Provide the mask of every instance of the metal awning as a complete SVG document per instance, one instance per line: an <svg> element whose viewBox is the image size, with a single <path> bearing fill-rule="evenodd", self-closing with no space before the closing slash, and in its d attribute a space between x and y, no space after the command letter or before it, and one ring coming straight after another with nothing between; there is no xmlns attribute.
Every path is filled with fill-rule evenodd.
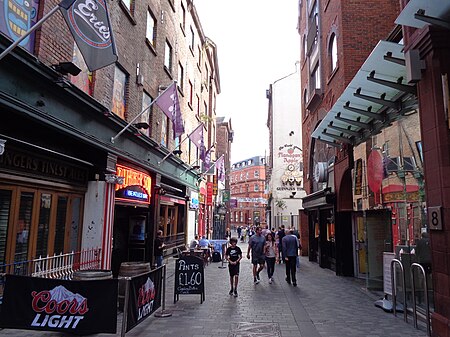
<svg viewBox="0 0 450 337"><path fill-rule="evenodd" d="M399 15L395 22L396 24L418 28L422 28L428 24L441 26L450 29L450 1L438 0L410 0Z"/></svg>
<svg viewBox="0 0 450 337"><path fill-rule="evenodd" d="M340 147L344 143L355 145L362 143L401 116L417 108L416 86L406 84L406 71L403 45L386 41L380 41L369 56L350 83L319 125L312 134L312 136L331 145Z"/></svg>

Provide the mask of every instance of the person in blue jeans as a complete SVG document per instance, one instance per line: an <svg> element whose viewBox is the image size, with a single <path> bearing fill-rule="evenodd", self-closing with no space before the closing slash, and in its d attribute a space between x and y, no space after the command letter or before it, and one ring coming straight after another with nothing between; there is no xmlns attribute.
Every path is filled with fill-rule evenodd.
<svg viewBox="0 0 450 337"><path fill-rule="evenodd" d="M297 286L296 271L296 265L299 246L299 242L298 238L294 235L292 230L289 230L286 236L283 237L282 242L282 246L286 269L286 283L291 284L292 279L292 284L295 288Z"/></svg>
<svg viewBox="0 0 450 337"><path fill-rule="evenodd" d="M269 284L272 284L275 265L276 260L278 260L278 249L276 244L274 238L273 234L270 232L265 237L266 241L264 249L266 261Z"/></svg>

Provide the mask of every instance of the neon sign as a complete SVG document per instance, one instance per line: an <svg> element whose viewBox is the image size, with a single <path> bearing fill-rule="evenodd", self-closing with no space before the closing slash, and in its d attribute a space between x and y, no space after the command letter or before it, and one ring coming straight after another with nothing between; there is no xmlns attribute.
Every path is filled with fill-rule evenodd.
<svg viewBox="0 0 450 337"><path fill-rule="evenodd" d="M151 187L152 178L147 174L125 166L117 165L116 168L116 175L125 178L122 185L115 184L116 196L116 200L131 201L141 203L150 203Z"/></svg>

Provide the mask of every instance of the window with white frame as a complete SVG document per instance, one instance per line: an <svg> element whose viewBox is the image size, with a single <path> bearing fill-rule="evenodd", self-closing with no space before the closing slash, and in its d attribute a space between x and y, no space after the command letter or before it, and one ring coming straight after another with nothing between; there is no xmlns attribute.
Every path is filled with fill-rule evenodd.
<svg viewBox="0 0 450 337"><path fill-rule="evenodd" d="M329 44L329 52L331 68L331 72L332 72L336 69L338 61L337 41L337 39L335 33L332 33Z"/></svg>
<svg viewBox="0 0 450 337"><path fill-rule="evenodd" d="M183 92L184 86L184 69L181 63L179 61L178 68L178 83L177 83L182 92Z"/></svg>
<svg viewBox="0 0 450 337"><path fill-rule="evenodd" d="M146 38L149 43L154 47L155 47L156 35L156 21L155 17L151 11L149 9L147 12L147 19L146 34Z"/></svg>
<svg viewBox="0 0 450 337"><path fill-rule="evenodd" d="M259 185L260 184L256 183L254 185L254 191L259 191Z"/></svg>
<svg viewBox="0 0 450 337"><path fill-rule="evenodd" d="M173 72L172 71L172 47L167 40L165 43L165 53L164 62L164 66L169 73Z"/></svg>
<svg viewBox="0 0 450 337"><path fill-rule="evenodd" d="M180 19L181 21L180 25L184 32L185 28L186 18L186 12L183 2L181 2L181 6L180 17L181 15Z"/></svg>
<svg viewBox="0 0 450 337"><path fill-rule="evenodd" d="M254 172L254 177L259 177L259 172L260 171L256 170Z"/></svg>
<svg viewBox="0 0 450 337"><path fill-rule="evenodd" d="M194 31L191 25L190 28L190 45L189 45L191 50L194 51L195 36Z"/></svg>

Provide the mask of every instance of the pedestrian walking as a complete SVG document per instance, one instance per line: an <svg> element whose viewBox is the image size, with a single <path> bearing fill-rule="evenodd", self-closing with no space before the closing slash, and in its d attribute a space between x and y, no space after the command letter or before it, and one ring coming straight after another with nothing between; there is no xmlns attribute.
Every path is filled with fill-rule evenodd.
<svg viewBox="0 0 450 337"><path fill-rule="evenodd" d="M273 234L269 232L266 236L266 241L264 249L266 260L267 270L269 282L269 284L272 284L275 265L276 260L278 260L278 250L276 244L274 240Z"/></svg>
<svg viewBox="0 0 450 337"><path fill-rule="evenodd" d="M238 226L237 230L238 238L239 240L241 238L242 228L242 226Z"/></svg>
<svg viewBox="0 0 450 337"><path fill-rule="evenodd" d="M154 243L154 253L156 265L158 267L162 266L163 262L164 249L165 245L164 242L163 233L162 229L157 231L157 236Z"/></svg>
<svg viewBox="0 0 450 337"><path fill-rule="evenodd" d="M264 269L265 261L265 256L264 252L265 240L264 236L261 235L261 228L258 226L255 231L255 235L252 236L249 240L248 248L247 253L247 258L250 259L250 251L252 257L251 261L253 266L252 271L253 269L254 284L258 284L260 281L260 272Z"/></svg>
<svg viewBox="0 0 450 337"><path fill-rule="evenodd" d="M239 278L240 261L242 258L242 253L241 249L237 245L238 239L233 236L230 240L230 245L227 249L225 255L228 262L228 267L229 271L230 281L231 288L228 295L234 295L234 298L238 296L237 290Z"/></svg>
<svg viewBox="0 0 450 337"><path fill-rule="evenodd" d="M282 244L283 254L285 259L286 269L286 282L291 285L291 280L294 287L298 286L297 285L296 272L296 265L298 253L299 246L299 242L296 236L294 235L292 230L289 230L282 240Z"/></svg>
<svg viewBox="0 0 450 337"><path fill-rule="evenodd" d="M282 244L282 240L285 235L286 235L285 230L285 226L283 225L281 225L278 230L276 240L278 240L279 243L278 248L279 254L280 256L281 254L281 260L279 255L279 258L280 264L282 260L284 262L285 262L285 258L283 254Z"/></svg>

